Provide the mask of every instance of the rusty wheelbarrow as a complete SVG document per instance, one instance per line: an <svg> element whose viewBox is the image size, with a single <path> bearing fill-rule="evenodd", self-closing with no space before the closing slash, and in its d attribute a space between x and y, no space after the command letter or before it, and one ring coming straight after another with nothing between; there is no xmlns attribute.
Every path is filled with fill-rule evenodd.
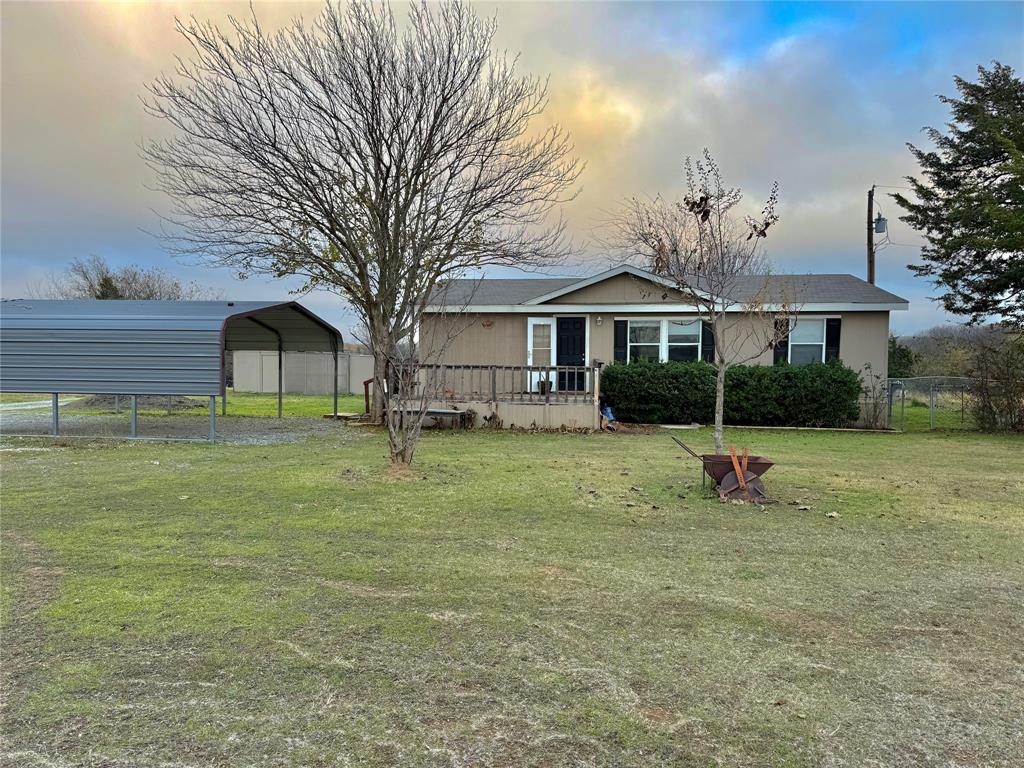
<svg viewBox="0 0 1024 768"><path fill-rule="evenodd" d="M706 477L710 477L719 491L720 498L724 501L733 496L737 498L745 497L755 501L767 499L763 483L760 479L775 463L764 456L750 456L744 455L742 459L738 459L734 452L727 454L698 454L673 435L673 440L690 455L703 464L702 487L704 487Z"/></svg>

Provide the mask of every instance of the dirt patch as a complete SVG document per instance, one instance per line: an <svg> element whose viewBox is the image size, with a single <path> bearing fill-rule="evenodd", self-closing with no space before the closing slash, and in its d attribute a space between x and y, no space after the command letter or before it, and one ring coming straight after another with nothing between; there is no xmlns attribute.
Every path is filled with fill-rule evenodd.
<svg viewBox="0 0 1024 768"><path fill-rule="evenodd" d="M652 434L660 430L659 425L630 423L626 422L615 422L615 432L622 434Z"/></svg>
<svg viewBox="0 0 1024 768"><path fill-rule="evenodd" d="M30 539L8 529L3 532L4 545L14 551L14 571L19 574L13 594L10 614L6 619L4 629L4 662L0 667L0 723L6 724L14 701L32 688L25 683L46 665L32 651L45 643L45 628L38 615L39 611L55 598L59 581L65 572L51 563L45 551ZM8 572L4 578L12 578Z"/></svg>
<svg viewBox="0 0 1024 768"><path fill-rule="evenodd" d="M676 722L679 718L676 713L664 708L655 706L644 706L639 708L641 713L647 720L660 724L668 724Z"/></svg>

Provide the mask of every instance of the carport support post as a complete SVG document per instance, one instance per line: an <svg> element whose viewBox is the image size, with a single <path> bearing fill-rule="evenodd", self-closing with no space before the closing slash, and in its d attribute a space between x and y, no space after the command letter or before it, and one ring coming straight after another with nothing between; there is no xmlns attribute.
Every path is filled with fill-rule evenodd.
<svg viewBox="0 0 1024 768"><path fill-rule="evenodd" d="M336 419L338 415L338 371L339 361L337 344L337 340L335 338L332 343L333 351L333 415Z"/></svg>
<svg viewBox="0 0 1024 768"><path fill-rule="evenodd" d="M277 413L278 419L282 417L283 380L283 344L279 338L278 353L278 384Z"/></svg>
<svg viewBox="0 0 1024 768"><path fill-rule="evenodd" d="M210 396L209 401L209 442L215 442L216 438L216 396Z"/></svg>
<svg viewBox="0 0 1024 768"><path fill-rule="evenodd" d="M130 436L133 438L137 436L138 428L138 400L136 395L131 395L130 400Z"/></svg>
<svg viewBox="0 0 1024 768"><path fill-rule="evenodd" d="M58 393L52 393L52 432L53 436L59 436L59 397Z"/></svg>

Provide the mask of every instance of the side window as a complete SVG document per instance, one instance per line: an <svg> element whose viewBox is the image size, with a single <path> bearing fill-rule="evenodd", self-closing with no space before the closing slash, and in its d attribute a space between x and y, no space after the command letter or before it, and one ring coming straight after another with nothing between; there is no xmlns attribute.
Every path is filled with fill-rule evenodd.
<svg viewBox="0 0 1024 768"><path fill-rule="evenodd" d="M700 320L669 320L667 329L668 361L697 361L700 357L701 333L702 324Z"/></svg>
<svg viewBox="0 0 1024 768"><path fill-rule="evenodd" d="M814 319L798 318L792 328L789 338L789 362L794 365L803 365L824 362L825 356L825 319Z"/></svg>

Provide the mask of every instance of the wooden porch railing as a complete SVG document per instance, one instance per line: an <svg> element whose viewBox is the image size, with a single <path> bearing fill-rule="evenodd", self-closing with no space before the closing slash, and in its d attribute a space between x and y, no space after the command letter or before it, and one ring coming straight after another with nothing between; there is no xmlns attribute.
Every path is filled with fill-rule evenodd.
<svg viewBox="0 0 1024 768"><path fill-rule="evenodd" d="M452 402L488 401L492 402L553 403L595 403L599 393L601 366L451 365L422 365L417 368L417 377L421 386L429 386L437 392L437 399Z"/></svg>

